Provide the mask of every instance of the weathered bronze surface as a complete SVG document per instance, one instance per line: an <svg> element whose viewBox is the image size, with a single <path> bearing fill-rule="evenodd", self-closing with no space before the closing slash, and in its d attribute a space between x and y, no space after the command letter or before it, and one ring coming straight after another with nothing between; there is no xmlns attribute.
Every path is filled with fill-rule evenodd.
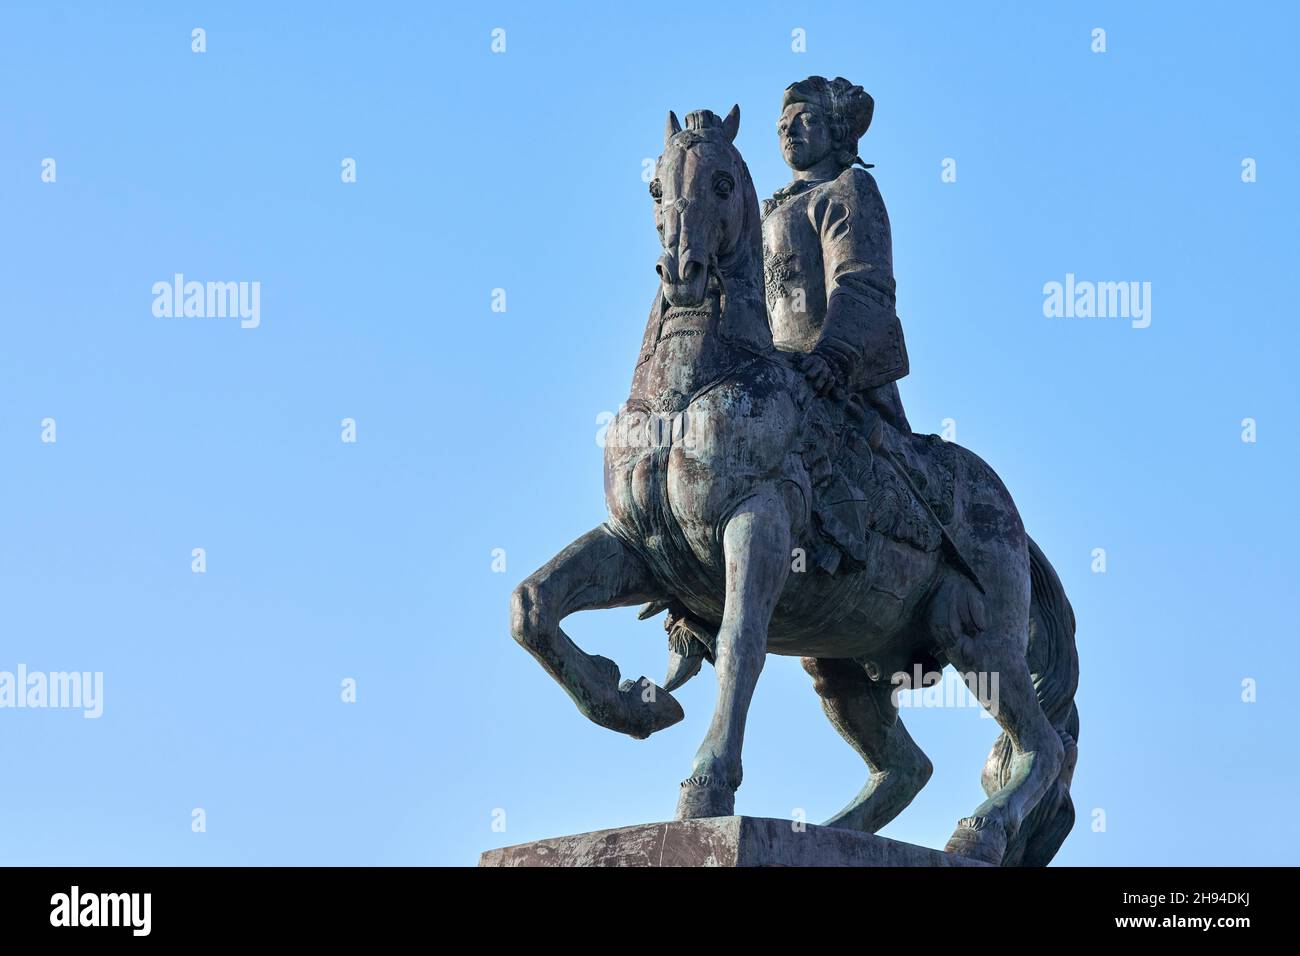
<svg viewBox="0 0 1300 956"><path fill-rule="evenodd" d="M572 543L515 589L511 631L592 721L641 739L684 716L670 692L711 662L719 684L714 718L678 795L678 820L730 816L742 775L741 750L746 713L767 653L800 656L832 724L869 766L865 788L826 826L874 833L906 807L930 776L931 765L903 727L894 698L899 673L936 673L949 663L964 675L997 675L990 711L1003 729L983 771L987 800L959 822L947 845L948 852L991 864L1045 865L1056 852L1075 818L1069 790L1077 752L1078 714L1073 702L1078 676L1073 613L1052 566L1024 530L1013 500L993 470L974 453L934 436L912 434L894 383L909 370L897 312L889 222L877 185L857 156L857 142L871 120L871 97L846 81L813 77L786 90L777 134L795 179L760 207L747 167L733 144L741 115L695 111L681 124L671 112L650 192L662 248L653 300L628 399L607 431L605 450L606 521ZM663 689L646 679L622 681L615 662L579 650L559 625L575 611L645 603L644 617L667 610L670 671Z"/></svg>

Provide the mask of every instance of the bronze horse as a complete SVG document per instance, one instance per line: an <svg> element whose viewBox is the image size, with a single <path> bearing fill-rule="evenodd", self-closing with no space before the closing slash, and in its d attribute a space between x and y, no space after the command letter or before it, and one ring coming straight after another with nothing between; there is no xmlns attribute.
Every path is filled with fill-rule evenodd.
<svg viewBox="0 0 1300 956"><path fill-rule="evenodd" d="M747 710L767 653L801 656L834 726L870 766L866 787L828 825L875 831L903 810L928 779L932 768L899 720L892 675L922 664L936 672L949 663L963 673L996 675L998 692L989 709L1003 730L982 773L987 800L958 823L946 849L991 863L1044 865L1053 857L1075 819L1069 788L1077 754L1078 716L1073 701L1078 675L1073 613L1055 571L1025 531L1011 497L992 469L975 454L932 436L902 435L842 401L814 395L789 354L775 349L766 316L758 201L747 167L734 146L740 109L722 119L707 110L689 114L684 130L671 112L652 190L656 223L664 251L657 267L660 279L627 402L606 432L604 471L608 521L577 539L517 588L512 598L511 632L595 723L642 739L684 716L670 691L712 660L719 693L711 724L679 794L677 819L731 814L741 777L741 748ZM582 652L559 626L571 612L647 603L649 612L670 608L672 666L666 690L646 680L622 682L615 662ZM866 526L842 558L827 546L828 532L853 525L853 508L866 512ZM847 511L830 486L858 488ZM828 475L858 476L837 485Z"/></svg>

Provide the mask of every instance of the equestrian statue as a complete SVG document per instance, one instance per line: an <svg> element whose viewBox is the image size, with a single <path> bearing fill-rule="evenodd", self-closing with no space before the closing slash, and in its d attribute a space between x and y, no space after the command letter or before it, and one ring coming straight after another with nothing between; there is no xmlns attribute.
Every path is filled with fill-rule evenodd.
<svg viewBox="0 0 1300 956"><path fill-rule="evenodd" d="M689 112L683 126L670 111L650 193L661 245L657 283L628 398L605 432L604 481L608 520L575 540L514 590L511 631L592 722L640 739L680 721L684 714L671 692L711 662L719 689L712 721L678 794L677 820L731 815L742 776L741 752L747 712L767 654L800 656L831 723L868 765L867 783L826 825L875 833L906 807L929 779L932 767L900 721L896 694L912 673L932 683L948 664L964 675L993 675L996 694L981 701L1002 728L982 774L987 799L957 823L945 850L994 865L1046 865L1075 821L1069 789L1076 760L1078 663L1073 612L1055 570L1027 533L1008 490L985 461L953 442L911 432L895 384L909 369L895 298L889 221L875 181L856 149L874 111L870 95L842 78L811 77L786 89L776 131L794 179L761 207L747 167L734 145L741 113ZM665 612L669 662L666 683L623 680L614 661L583 652L560 628L564 617L579 611L641 604L643 618Z"/></svg>

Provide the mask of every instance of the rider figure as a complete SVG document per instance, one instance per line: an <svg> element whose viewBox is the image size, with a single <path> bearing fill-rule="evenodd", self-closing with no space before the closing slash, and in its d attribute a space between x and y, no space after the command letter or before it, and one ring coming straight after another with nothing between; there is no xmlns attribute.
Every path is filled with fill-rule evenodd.
<svg viewBox="0 0 1300 956"><path fill-rule="evenodd" d="M871 123L874 105L870 95L844 78L811 77L786 88L777 129L784 159L794 172L794 180L763 203L764 272L769 318L775 345L784 351L801 352L800 367L818 394L838 393L860 402L903 433L911 434L895 382L910 370L901 325L896 313L890 223L877 184L856 152L858 141Z"/></svg>

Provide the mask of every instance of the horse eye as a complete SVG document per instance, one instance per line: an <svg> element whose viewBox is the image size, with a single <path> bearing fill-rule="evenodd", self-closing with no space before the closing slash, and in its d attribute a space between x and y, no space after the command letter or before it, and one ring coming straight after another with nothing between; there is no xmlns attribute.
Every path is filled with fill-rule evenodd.
<svg viewBox="0 0 1300 956"><path fill-rule="evenodd" d="M662 198L662 187L659 179L654 179L649 186L649 192L657 204Z"/></svg>
<svg viewBox="0 0 1300 956"><path fill-rule="evenodd" d="M734 182L728 174L724 173L720 173L715 177L713 185L715 192L719 197L724 199L728 197L734 187Z"/></svg>

